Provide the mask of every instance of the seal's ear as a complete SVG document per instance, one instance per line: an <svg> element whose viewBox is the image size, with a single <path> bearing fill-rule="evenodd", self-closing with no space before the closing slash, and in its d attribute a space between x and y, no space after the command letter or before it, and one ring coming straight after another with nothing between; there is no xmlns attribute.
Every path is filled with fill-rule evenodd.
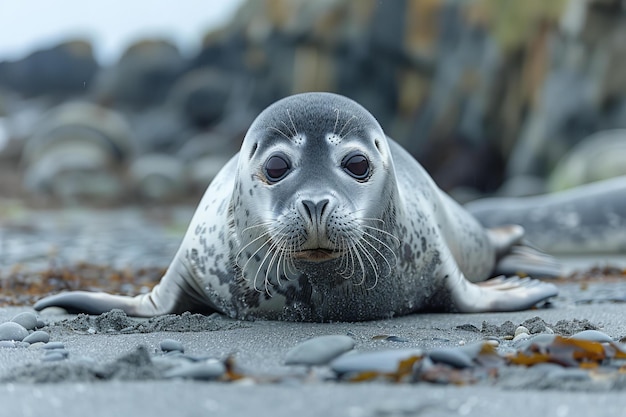
<svg viewBox="0 0 626 417"><path fill-rule="evenodd" d="M248 159L252 159L254 155L255 154L258 147L258 142L255 142L253 145L248 157Z"/></svg>

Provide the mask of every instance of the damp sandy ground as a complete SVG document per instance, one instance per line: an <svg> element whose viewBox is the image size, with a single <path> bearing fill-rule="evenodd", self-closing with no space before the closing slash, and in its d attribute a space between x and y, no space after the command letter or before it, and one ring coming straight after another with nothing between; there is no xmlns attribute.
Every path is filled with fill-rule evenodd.
<svg viewBox="0 0 626 417"><path fill-rule="evenodd" d="M591 380L570 384L566 381L545 382L535 380L522 370L501 378L473 385L395 384L386 382L344 383L323 380L324 368L308 379L279 378L280 383L254 383L249 379L234 383L163 380L132 381L132 375L105 381L88 381L73 366L63 367L61 363L109 364L142 346L156 358L160 340L171 338L182 342L186 354L222 358L232 355L238 367L251 374L268 375L303 374L304 370L283 365L286 352L297 343L315 336L330 334L349 334L355 339L357 350L451 347L484 339L485 324L499 326L508 321L518 324L537 316L550 325L563 320L574 330L579 323L589 323L618 341L626 335L626 280L619 278L557 284L562 292L547 308L515 313L461 314L426 314L365 323L332 323L236 322L216 315L198 323L188 316L169 318L167 322L132 321L110 331L116 324L102 319L94 334L94 319L63 314L53 310L41 315L54 342L62 342L70 353L67 361L42 363L42 349L0 348L0 409L3 415L28 416L108 416L112 415L247 416L465 416L547 415L552 416L621 415L626 408L625 389L610 390L602 381ZM32 215L18 210L0 217L0 238L5 249L0 260L0 275L5 281L17 263L23 271L49 267L52 258L71 264L86 256L93 262L106 262L117 267L166 266L177 247L190 211L145 216L105 212L93 214L81 212L72 216L40 213L34 221ZM26 306L0 307L0 322L5 322L18 313L32 310ZM381 335L398 336L402 342L379 340ZM24 250L6 250L15 242L22 242ZM43 382L32 382L32 375L38 375Z"/></svg>

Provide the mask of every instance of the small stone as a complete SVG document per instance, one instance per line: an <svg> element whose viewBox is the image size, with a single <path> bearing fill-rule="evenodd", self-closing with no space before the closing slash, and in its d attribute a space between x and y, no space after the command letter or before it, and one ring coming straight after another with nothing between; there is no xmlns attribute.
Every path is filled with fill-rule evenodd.
<svg viewBox="0 0 626 417"><path fill-rule="evenodd" d="M518 326L515 331L514 336L516 337L521 334L525 334L528 335L530 334L529 329L524 326Z"/></svg>
<svg viewBox="0 0 626 417"><path fill-rule="evenodd" d="M160 349L164 352L179 352L184 353L184 348L181 342L173 339L164 339L159 343Z"/></svg>
<svg viewBox="0 0 626 417"><path fill-rule="evenodd" d="M197 380L213 380L221 377L226 371L225 365L216 359L207 361L194 363L190 363L179 366L169 370L165 374L165 378L185 378Z"/></svg>
<svg viewBox="0 0 626 417"><path fill-rule="evenodd" d="M60 351L54 350L56 351L52 351L48 354L44 355L44 356L41 360L44 362L54 362L63 360L67 359L68 356L64 354Z"/></svg>
<svg viewBox="0 0 626 417"><path fill-rule="evenodd" d="M45 322L40 318L38 316L37 321L37 323L36 328L38 329L42 328L46 326Z"/></svg>
<svg viewBox="0 0 626 417"><path fill-rule="evenodd" d="M428 351L428 355L433 362L438 363L443 363L451 366L457 368L465 368L472 367L474 364L472 359L466 352L459 348L439 348Z"/></svg>
<svg viewBox="0 0 626 417"><path fill-rule="evenodd" d="M12 341L21 341L28 336L28 331L21 325L17 323L13 322L8 322L0 324L0 341L5 340Z"/></svg>
<svg viewBox="0 0 626 417"><path fill-rule="evenodd" d="M45 354L45 356L52 356L61 355L65 358L69 357L69 354L70 352L64 349L55 349L53 350L44 350Z"/></svg>
<svg viewBox="0 0 626 417"><path fill-rule="evenodd" d="M333 371L339 374L370 372L374 372L383 374L397 372L399 366L402 362L412 358L421 359L424 355L423 351L416 349L396 349L390 350L349 354L344 354L333 361L330 365Z"/></svg>
<svg viewBox="0 0 626 417"><path fill-rule="evenodd" d="M45 343L41 342L30 343L29 349L39 349L43 348L44 345L45 347Z"/></svg>
<svg viewBox="0 0 626 417"><path fill-rule="evenodd" d="M355 344L354 340L350 337L345 335L326 335L312 338L297 345L287 352L285 360L285 364L290 365L305 365L309 366L324 365L328 363L342 354L353 349Z"/></svg>
<svg viewBox="0 0 626 417"><path fill-rule="evenodd" d="M28 335L25 339L24 337L23 342L32 343L30 344L39 342L48 343L50 339L50 337L48 333L44 331L38 330Z"/></svg>
<svg viewBox="0 0 626 417"><path fill-rule="evenodd" d="M0 341L0 348L17 348L17 346L18 346L16 342L11 340L2 340L4 341Z"/></svg>
<svg viewBox="0 0 626 417"><path fill-rule="evenodd" d="M37 317L34 313L26 312L22 312L13 317L10 321L19 324L27 330L34 330L37 326Z"/></svg>
<svg viewBox="0 0 626 417"><path fill-rule="evenodd" d="M527 333L523 333L523 332L518 334L512 339L514 343L515 342L522 340L525 340L530 338L530 335Z"/></svg>
<svg viewBox="0 0 626 417"><path fill-rule="evenodd" d="M604 333L597 330L583 330L569 337L572 339L589 341L602 343L606 343L613 342L612 338Z"/></svg>
<svg viewBox="0 0 626 417"><path fill-rule="evenodd" d="M49 350L60 349L65 349L65 347L63 343L61 342L49 342L42 348L45 349Z"/></svg>

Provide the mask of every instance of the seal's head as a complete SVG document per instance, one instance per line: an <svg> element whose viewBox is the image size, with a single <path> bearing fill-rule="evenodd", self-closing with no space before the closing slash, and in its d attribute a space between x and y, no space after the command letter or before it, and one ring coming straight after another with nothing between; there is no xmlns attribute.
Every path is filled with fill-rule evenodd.
<svg viewBox="0 0 626 417"><path fill-rule="evenodd" d="M311 280L322 272L328 282L338 277L349 278L371 286L376 285L380 272L381 257L387 270L393 268L392 253L388 240L393 239L386 230L394 215L391 197L396 189L394 171L386 136L375 118L365 109L350 99L329 93L308 93L291 96L275 103L260 114L247 132L239 157L238 176L232 202L235 239L239 244L236 262L244 278L257 289L269 292L284 279L298 278L305 274Z"/></svg>

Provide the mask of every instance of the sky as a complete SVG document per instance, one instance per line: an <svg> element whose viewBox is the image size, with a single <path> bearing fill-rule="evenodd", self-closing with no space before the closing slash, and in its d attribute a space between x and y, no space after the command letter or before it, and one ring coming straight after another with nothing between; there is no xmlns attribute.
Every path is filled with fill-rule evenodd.
<svg viewBox="0 0 626 417"><path fill-rule="evenodd" d="M20 59L37 49L53 46L64 40L80 38L92 41L96 57L102 64L110 64L116 61L126 47L135 40L147 37L163 37L176 43L184 53L191 53L199 47L201 39L207 30L225 24L243 0L44 0L37 1L0 0L0 61Z"/></svg>

